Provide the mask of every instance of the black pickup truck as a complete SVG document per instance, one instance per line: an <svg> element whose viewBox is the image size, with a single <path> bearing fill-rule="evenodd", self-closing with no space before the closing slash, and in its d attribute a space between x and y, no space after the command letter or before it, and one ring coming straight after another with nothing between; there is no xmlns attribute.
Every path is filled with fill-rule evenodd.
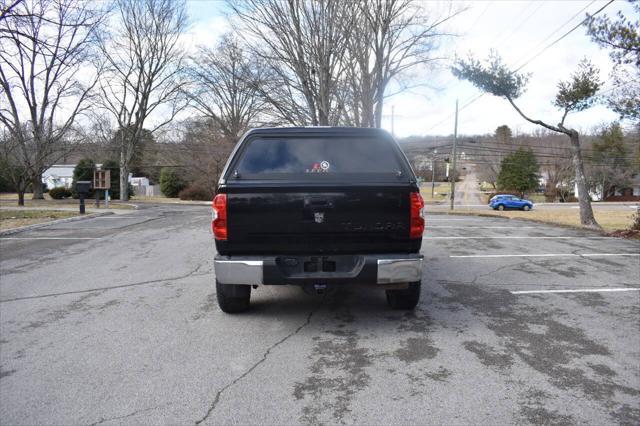
<svg viewBox="0 0 640 426"><path fill-rule="evenodd" d="M372 285L386 290L387 301L393 309L414 309L420 297L423 256L420 252L424 227L423 204L413 171L398 145L388 133L379 129L316 127L300 128L265 128L248 131L238 143L225 166L213 204L212 226L217 252L214 262L218 305L225 313L241 312L249 308L251 289L263 285L296 285L320 292L330 287L355 283Z"/></svg>

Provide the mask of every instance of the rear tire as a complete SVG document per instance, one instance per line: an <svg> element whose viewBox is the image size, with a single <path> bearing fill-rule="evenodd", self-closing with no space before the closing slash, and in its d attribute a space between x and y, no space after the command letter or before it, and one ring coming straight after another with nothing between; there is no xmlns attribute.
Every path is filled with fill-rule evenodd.
<svg viewBox="0 0 640 426"><path fill-rule="evenodd" d="M499 205L498 208L498 210L503 211L505 209L504 206L505 205Z"/></svg>
<svg viewBox="0 0 640 426"><path fill-rule="evenodd" d="M216 280L216 293L218 304L221 310L226 313L238 313L246 311L250 305L251 285L236 285L222 284Z"/></svg>
<svg viewBox="0 0 640 426"><path fill-rule="evenodd" d="M408 288L400 290L386 290L386 296L388 304L392 309L407 310L415 308L419 301L421 290L421 281L408 283Z"/></svg>

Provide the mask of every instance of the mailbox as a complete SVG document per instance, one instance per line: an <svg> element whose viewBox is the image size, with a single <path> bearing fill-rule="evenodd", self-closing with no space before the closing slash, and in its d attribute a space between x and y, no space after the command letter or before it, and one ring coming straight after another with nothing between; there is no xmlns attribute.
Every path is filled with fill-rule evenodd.
<svg viewBox="0 0 640 426"><path fill-rule="evenodd" d="M90 192L91 188L91 181L77 181L76 184L75 189L78 194L85 195L85 196Z"/></svg>
<svg viewBox="0 0 640 426"><path fill-rule="evenodd" d="M85 201L84 201L86 197L89 193L91 189L91 181L76 181L75 189L79 196L79 210L80 214L85 214Z"/></svg>

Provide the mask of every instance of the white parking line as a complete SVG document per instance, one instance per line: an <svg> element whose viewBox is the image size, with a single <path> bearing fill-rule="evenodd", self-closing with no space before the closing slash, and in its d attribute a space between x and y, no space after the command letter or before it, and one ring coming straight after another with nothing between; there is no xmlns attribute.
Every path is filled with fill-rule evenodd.
<svg viewBox="0 0 640 426"><path fill-rule="evenodd" d="M456 236L435 236L431 237L424 237L423 240L440 239L476 239L480 240L485 239L567 239L590 240L611 239L611 237L584 237L562 236L486 236L478 237Z"/></svg>
<svg viewBox="0 0 640 426"><path fill-rule="evenodd" d="M449 258L485 258L518 257L592 257L615 256L640 256L640 253L587 253L583 254L563 253L558 254L498 254L476 255L450 255Z"/></svg>
<svg viewBox="0 0 640 426"><path fill-rule="evenodd" d="M0 237L0 240L93 240L100 239L100 237Z"/></svg>
<svg viewBox="0 0 640 426"><path fill-rule="evenodd" d="M428 221L425 225L427 229L438 228L442 228L461 229L465 228L484 229L521 229L536 228L540 228L537 226L477 226L471 225L467 226L439 225L429 226Z"/></svg>
<svg viewBox="0 0 640 426"><path fill-rule="evenodd" d="M522 294L535 294L558 293L584 293L607 292L625 292L640 291L640 288L601 288L597 289L577 289L555 290L537 290L515 291L510 291L510 293L515 295Z"/></svg>

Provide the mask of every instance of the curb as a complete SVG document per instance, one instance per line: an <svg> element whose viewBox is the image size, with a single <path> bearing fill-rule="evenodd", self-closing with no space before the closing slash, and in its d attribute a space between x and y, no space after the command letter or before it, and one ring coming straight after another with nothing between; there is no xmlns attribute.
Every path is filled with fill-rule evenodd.
<svg viewBox="0 0 640 426"><path fill-rule="evenodd" d="M90 214L54 220L46 222L34 224L12 229L4 230L0 231L0 236L8 235L40 228L55 224L77 221L81 220L94 218L102 216L111 215L116 214L112 212L99 212Z"/></svg>

